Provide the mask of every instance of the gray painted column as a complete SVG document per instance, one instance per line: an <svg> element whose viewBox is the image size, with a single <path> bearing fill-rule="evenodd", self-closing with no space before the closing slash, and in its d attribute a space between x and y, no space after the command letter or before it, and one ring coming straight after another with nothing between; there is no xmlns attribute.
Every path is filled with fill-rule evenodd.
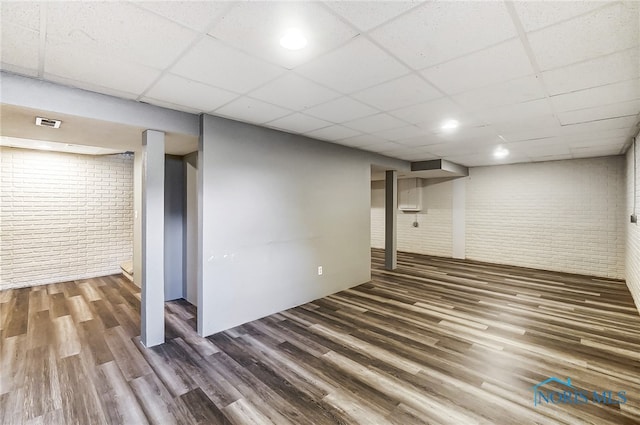
<svg viewBox="0 0 640 425"><path fill-rule="evenodd" d="M158 131L146 129L143 133L142 148L143 159L142 168L142 287L141 310L141 339L144 346L149 347L161 344L165 342L164 311L164 204L165 133Z"/></svg>
<svg viewBox="0 0 640 425"><path fill-rule="evenodd" d="M396 229L397 225L397 170L387 170L385 177L385 268L388 270L393 270L397 268L397 233Z"/></svg>

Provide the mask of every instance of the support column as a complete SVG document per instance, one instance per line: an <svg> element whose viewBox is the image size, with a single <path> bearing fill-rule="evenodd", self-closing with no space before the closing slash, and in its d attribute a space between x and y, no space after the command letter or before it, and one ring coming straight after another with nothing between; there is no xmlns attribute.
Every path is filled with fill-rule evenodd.
<svg viewBox="0 0 640 425"><path fill-rule="evenodd" d="M459 178L452 181L452 257L458 259L465 259L466 255L466 182L467 178Z"/></svg>
<svg viewBox="0 0 640 425"><path fill-rule="evenodd" d="M147 130L143 132L142 149L142 273L141 322L141 339L144 346L151 347L165 342L164 309L164 207L165 135L162 131Z"/></svg>
<svg viewBox="0 0 640 425"><path fill-rule="evenodd" d="M397 225L397 170L387 170L385 177L385 268L388 270L393 270L397 268L397 233L396 229Z"/></svg>

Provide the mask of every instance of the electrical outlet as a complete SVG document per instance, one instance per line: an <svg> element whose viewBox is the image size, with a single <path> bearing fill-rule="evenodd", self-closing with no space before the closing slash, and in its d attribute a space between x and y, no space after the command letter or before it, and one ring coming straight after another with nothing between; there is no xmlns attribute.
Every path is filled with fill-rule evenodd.
<svg viewBox="0 0 640 425"><path fill-rule="evenodd" d="M318 272L317 270L318 275L322 275L323 273L323 268L322 266L318 266Z"/></svg>
<svg viewBox="0 0 640 425"><path fill-rule="evenodd" d="M634 215L631 215L630 219L631 223L636 223L637 225L638 219L637 215L633 214Z"/></svg>

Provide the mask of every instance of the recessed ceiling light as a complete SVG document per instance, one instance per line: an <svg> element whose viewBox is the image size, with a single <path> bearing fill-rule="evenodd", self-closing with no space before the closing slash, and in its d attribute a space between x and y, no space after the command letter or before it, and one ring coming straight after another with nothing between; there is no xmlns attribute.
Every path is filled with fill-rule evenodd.
<svg viewBox="0 0 640 425"><path fill-rule="evenodd" d="M307 40L301 30L297 28L290 28L285 31L280 39L280 45L284 48L291 50L299 50L303 48L307 45Z"/></svg>
<svg viewBox="0 0 640 425"><path fill-rule="evenodd" d="M446 131L450 131L455 129L459 127L459 122L456 120L448 120L444 122L443 122L441 126L441 129Z"/></svg>
<svg viewBox="0 0 640 425"><path fill-rule="evenodd" d="M502 159L508 156L509 154L509 150L501 146L499 146L494 150L493 154L496 159Z"/></svg>

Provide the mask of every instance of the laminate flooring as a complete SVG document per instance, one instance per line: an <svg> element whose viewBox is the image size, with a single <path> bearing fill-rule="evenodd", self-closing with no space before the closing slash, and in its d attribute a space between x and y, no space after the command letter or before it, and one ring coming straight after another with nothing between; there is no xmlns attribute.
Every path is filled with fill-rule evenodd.
<svg viewBox="0 0 640 425"><path fill-rule="evenodd" d="M391 272L383 270L383 252L374 249L371 282L203 339L195 333L196 309L183 300L166 303L166 344L146 350L140 343L140 290L121 276L113 276L0 292L0 423L5 424L311 424L611 424L640 424L640 318L623 281L400 253L398 270ZM590 392L625 391L627 403L534 403L534 385L551 377L570 381L574 391ZM545 387L561 391L566 387L552 382Z"/></svg>

